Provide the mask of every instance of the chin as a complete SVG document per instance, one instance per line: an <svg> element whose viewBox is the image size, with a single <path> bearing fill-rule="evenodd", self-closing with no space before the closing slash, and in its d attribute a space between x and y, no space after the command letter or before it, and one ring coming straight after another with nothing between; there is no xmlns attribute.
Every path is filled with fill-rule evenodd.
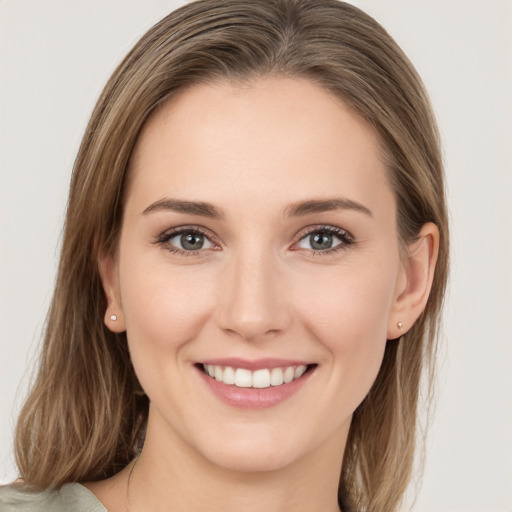
<svg viewBox="0 0 512 512"><path fill-rule="evenodd" d="M230 450L214 453L209 456L210 462L228 471L240 473L257 473L277 471L286 467L293 463L297 459L297 454L287 454L281 450L267 449L264 447L260 446L253 449L243 448L239 450Z"/></svg>
<svg viewBox="0 0 512 512"><path fill-rule="evenodd" d="M217 436L215 443L213 439L206 443L201 442L201 446L196 446L196 451L201 454L213 464L226 470L235 472L248 473L277 471L293 464L298 461L310 451L315 450L313 439L307 439L308 435L296 436L290 435L290 429L285 430L274 424L272 428L252 429L243 433L234 431Z"/></svg>

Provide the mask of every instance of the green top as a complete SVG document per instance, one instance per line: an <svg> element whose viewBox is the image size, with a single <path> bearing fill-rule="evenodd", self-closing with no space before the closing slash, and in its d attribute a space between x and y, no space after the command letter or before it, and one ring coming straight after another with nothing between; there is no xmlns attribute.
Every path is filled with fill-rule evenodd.
<svg viewBox="0 0 512 512"><path fill-rule="evenodd" d="M41 492L29 492L17 486L0 486L0 512L108 512L92 492L80 484L76 483L64 484L59 490L49 490Z"/></svg>

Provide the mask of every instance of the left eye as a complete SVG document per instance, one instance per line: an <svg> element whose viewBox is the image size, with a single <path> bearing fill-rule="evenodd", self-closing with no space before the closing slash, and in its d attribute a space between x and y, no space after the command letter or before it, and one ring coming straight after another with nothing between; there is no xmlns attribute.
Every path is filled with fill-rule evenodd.
<svg viewBox="0 0 512 512"><path fill-rule="evenodd" d="M317 251L325 251L336 247L344 243L349 243L342 234L337 234L324 230L318 230L308 234L300 240L297 244L299 248Z"/></svg>
<svg viewBox="0 0 512 512"><path fill-rule="evenodd" d="M185 251L198 251L202 249L209 249L213 247L212 242L203 234L198 232L190 231L186 231L188 232L183 232L171 237L167 240L169 244L180 250Z"/></svg>

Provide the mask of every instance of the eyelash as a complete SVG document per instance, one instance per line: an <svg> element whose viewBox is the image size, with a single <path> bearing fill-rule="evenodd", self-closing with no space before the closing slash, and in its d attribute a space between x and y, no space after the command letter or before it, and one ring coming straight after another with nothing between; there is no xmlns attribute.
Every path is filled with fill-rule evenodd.
<svg viewBox="0 0 512 512"><path fill-rule="evenodd" d="M192 234L204 236L208 240L214 245L218 245L210 234L198 226L186 226L178 228L174 228L163 233L158 238L157 243L162 246L166 246L165 249L174 254L187 257L192 256L196 257L201 256L201 250L191 251L186 251L173 246L169 244L169 241L177 236L184 234Z"/></svg>
<svg viewBox="0 0 512 512"><path fill-rule="evenodd" d="M171 253L186 257L193 256L197 257L201 256L202 250L192 250L186 251L170 245L169 241L177 236L184 234L194 234L203 236L211 243L215 246L219 246L214 237L199 226L184 226L166 231L159 236L156 243L166 248ZM312 255L326 255L335 253L344 250L355 243L353 236L346 230L334 226L324 225L311 227L305 232L301 233L293 245L295 245L315 233L334 235L341 241L337 246L323 250L313 250Z"/></svg>
<svg viewBox="0 0 512 512"><path fill-rule="evenodd" d="M315 233L332 235L337 237L342 242L335 246L324 250L313 250L312 254L315 255L322 256L332 254L346 249L355 243L353 236L348 231L334 226L324 225L311 227L308 231L302 233L294 245Z"/></svg>

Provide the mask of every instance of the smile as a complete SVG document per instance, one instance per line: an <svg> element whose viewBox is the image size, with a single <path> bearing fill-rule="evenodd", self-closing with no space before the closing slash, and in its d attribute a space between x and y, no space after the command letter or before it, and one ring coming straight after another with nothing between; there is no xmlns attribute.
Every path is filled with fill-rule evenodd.
<svg viewBox="0 0 512 512"><path fill-rule="evenodd" d="M199 376L211 393L226 404L237 409L258 410L274 406L286 401L296 394L317 372L318 364L308 364L304 361L295 361L271 358L254 361L233 358L204 361L195 365Z"/></svg>
<svg viewBox="0 0 512 512"><path fill-rule="evenodd" d="M290 383L295 380L301 378L308 368L306 365L269 368L260 369L253 371L243 368L234 368L230 366L223 367L218 365L206 364L202 364L203 371L218 382L228 385L232 385L241 388L254 388L263 389L271 386L275 387Z"/></svg>

